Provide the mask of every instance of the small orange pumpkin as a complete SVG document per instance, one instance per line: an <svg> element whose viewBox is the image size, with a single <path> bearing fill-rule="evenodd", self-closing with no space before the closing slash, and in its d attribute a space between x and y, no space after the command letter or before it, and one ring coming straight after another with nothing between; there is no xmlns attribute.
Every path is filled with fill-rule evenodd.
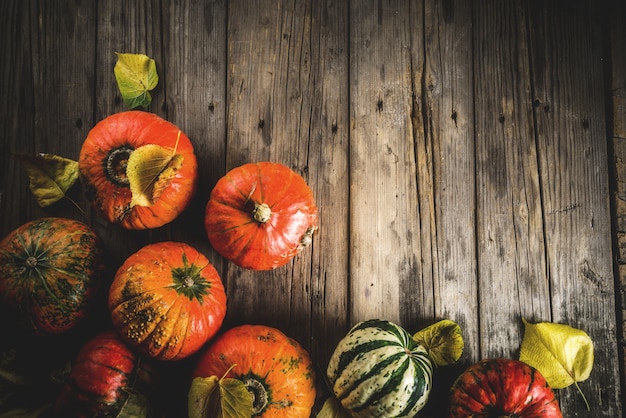
<svg viewBox="0 0 626 418"><path fill-rule="evenodd" d="M108 302L113 324L126 341L151 357L162 360L178 360L193 354L215 334L221 326L226 313L226 294L218 273L206 257L188 244L175 242L161 242L145 246L129 257L118 270L110 288Z"/></svg>
<svg viewBox="0 0 626 418"><path fill-rule="evenodd" d="M242 325L229 330L216 339L201 355L193 373L193 377L223 376L230 370L228 377L233 377L243 382L247 389L253 396L253 416L267 418L294 418L309 417L316 397L315 380L315 373L309 354L294 340L275 328L263 325Z"/></svg>
<svg viewBox="0 0 626 418"><path fill-rule="evenodd" d="M110 222L119 224L128 229L147 229L156 228L172 221L186 208L195 191L197 179L197 162L191 142L176 126L156 115L148 112L135 110L117 113L109 116L98 123L91 129L81 149L79 160L79 169L82 181L86 185L87 195L98 214ZM134 204L127 169L128 160L135 150L146 145L155 145L172 152L173 157L159 175L152 180L151 200L149 204Z"/></svg>
<svg viewBox="0 0 626 418"><path fill-rule="evenodd" d="M301 176L289 168L281 164L268 162L261 162L242 165L231 170L219 180L212 191L205 213L205 227L209 241L217 252L239 266L254 270L269 270L285 265L299 252L311 242L312 235L317 228L317 207L311 190Z"/></svg>

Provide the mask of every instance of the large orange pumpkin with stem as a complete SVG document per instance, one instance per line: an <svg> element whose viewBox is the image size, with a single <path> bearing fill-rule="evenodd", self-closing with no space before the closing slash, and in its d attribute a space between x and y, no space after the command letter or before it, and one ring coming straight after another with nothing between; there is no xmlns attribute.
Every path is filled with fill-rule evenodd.
<svg viewBox="0 0 626 418"><path fill-rule="evenodd" d="M79 160L79 168L82 181L86 185L87 195L98 214L110 222L118 224L128 229L149 229L159 227L172 221L185 209L194 194L197 180L197 162L191 142L179 128L155 114L134 110L111 115L96 124L89 133L81 149ZM131 157L140 148L139 153Z"/></svg>
<svg viewBox="0 0 626 418"><path fill-rule="evenodd" d="M226 294L218 273L206 257L188 244L176 242L159 242L144 247L129 257L118 270L110 287L108 302L113 324L125 340L150 357L162 360L179 360L194 353L213 336L220 328L226 313Z"/></svg>
<svg viewBox="0 0 626 418"><path fill-rule="evenodd" d="M311 242L313 233L317 228L317 207L311 190L301 176L289 168L281 164L268 162L259 162L242 165L231 170L219 180L212 191L205 213L205 227L209 241L220 254L241 267L256 270L269 270L285 265L299 252Z"/></svg>
<svg viewBox="0 0 626 418"><path fill-rule="evenodd" d="M315 380L315 373L309 354L294 340L288 337L279 330L265 325L243 325L233 328L216 338L200 356L192 377L202 377L221 376L233 377L243 382L253 398L253 416L267 418L294 418L309 417L316 397Z"/></svg>

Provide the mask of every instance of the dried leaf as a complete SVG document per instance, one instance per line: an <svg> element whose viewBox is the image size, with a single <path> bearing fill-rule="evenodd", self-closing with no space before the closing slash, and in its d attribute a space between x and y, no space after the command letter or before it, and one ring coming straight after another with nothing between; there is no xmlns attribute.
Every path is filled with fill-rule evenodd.
<svg viewBox="0 0 626 418"><path fill-rule="evenodd" d="M251 418L253 411L253 401L252 396L245 386L240 380L232 378L225 378L219 379L215 376L205 378L201 377L194 378L191 385L188 396L188 418Z"/></svg>
<svg viewBox="0 0 626 418"><path fill-rule="evenodd" d="M114 418L123 418L146 417L150 416L150 404L147 397L138 391L127 388L122 390L128 393L126 400Z"/></svg>
<svg viewBox="0 0 626 418"><path fill-rule="evenodd" d="M52 154L41 153L34 156L23 154L16 155L23 163L30 180L29 186L31 191L37 199L38 204L42 207L47 207L57 202L65 196L67 191L75 184L79 177L79 173L78 162L73 160L62 157Z"/></svg>
<svg viewBox="0 0 626 418"><path fill-rule="evenodd" d="M549 323L543 323L531 324L524 320L525 330L520 352L520 360L535 368L543 375L550 386L555 389L561 389L588 378L592 370L594 359L594 351L592 339L583 331L563 324Z"/></svg>
<svg viewBox="0 0 626 418"><path fill-rule="evenodd" d="M129 109L141 107L146 108L150 105L152 98L149 92L157 86L158 82L158 75L156 69L156 65L154 60L143 54L116 53L118 60L114 68L114 72L122 98Z"/></svg>
<svg viewBox="0 0 626 418"><path fill-rule="evenodd" d="M240 380L232 378L224 378L220 380L220 391L222 415L225 418L248 418L252 416L253 410L253 400L252 396L245 386Z"/></svg>
<svg viewBox="0 0 626 418"><path fill-rule="evenodd" d="M340 402L337 398L331 397L326 400L321 410L316 416L316 418L351 418L351 414L342 406Z"/></svg>
<svg viewBox="0 0 626 418"><path fill-rule="evenodd" d="M176 171L182 164L183 157L173 151L155 144L149 144L138 148L132 152L128 160L126 172L129 182L130 188L132 195L131 202L131 206L151 206L158 198L162 191L167 185L170 178L175 175Z"/></svg>
<svg viewBox="0 0 626 418"><path fill-rule="evenodd" d="M463 352L464 346L464 342L460 326L452 320L444 319L421 330L413 335L414 340L425 347L430 357L437 366L443 366L450 365L458 361Z"/></svg>

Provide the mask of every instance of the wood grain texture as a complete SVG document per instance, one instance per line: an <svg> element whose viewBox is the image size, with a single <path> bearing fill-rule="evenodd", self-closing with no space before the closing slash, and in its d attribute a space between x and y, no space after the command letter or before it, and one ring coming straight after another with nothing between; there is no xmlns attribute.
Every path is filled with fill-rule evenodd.
<svg viewBox="0 0 626 418"><path fill-rule="evenodd" d="M521 317L531 320L550 319L549 288L546 273L537 153L533 125L525 9L519 2L485 2L475 2L476 29L474 33L475 79L477 200L477 228L481 342L481 357L512 357L516 352L522 335ZM494 310L500 310L502 315L493 315ZM517 277L512 282L508 277Z"/></svg>
<svg viewBox="0 0 626 418"><path fill-rule="evenodd" d="M473 42L471 4L466 2L450 2L430 1L425 3L423 22L425 33L423 42L415 38L413 44L416 52L424 45L424 65L413 65L416 97L423 98L415 114L416 119L421 117L421 124L416 124L423 133L423 141L417 134L418 158L418 189L420 193L420 214L423 234L421 238L423 270L432 267L434 310L434 321L446 318L456 321L463 328L466 347L464 358L468 363L479 359L478 283L476 265L476 213L475 150L474 131L475 117L473 89L474 73L472 54ZM417 16L411 21L419 21Z"/></svg>
<svg viewBox="0 0 626 418"><path fill-rule="evenodd" d="M608 391L592 383L594 379L615 382L619 381L619 363L615 341L616 325L604 323L603 318L615 316L615 286L611 250L611 227L608 201L609 197L606 125L604 110L605 94L591 86L604 84L602 67L601 42L602 15L584 2L571 2L564 8L540 2L531 2L531 36L534 90L538 104L536 112L545 232L547 264L551 286L552 320L584 329L594 341L596 362L590 382L581 384L589 403L598 407L593 416L620 417L618 405L619 391ZM561 391L564 416L585 416L582 399L575 389ZM565 49L560 47L567 39L572 47ZM591 28L584 32L572 29L584 27ZM557 15L567 17L563 20L555 19Z"/></svg>
<svg viewBox="0 0 626 418"><path fill-rule="evenodd" d="M350 288L351 299L350 316L354 323L375 317L399 322L401 313L400 296L404 285L415 281L419 267L419 222L417 192L414 183L416 172L416 159L411 118L412 101L409 21L407 13L400 13L408 3L383 1L379 2L352 2L350 12L350 87L351 105L350 190L350 239L351 243ZM415 297L422 298L421 290L413 288Z"/></svg>
<svg viewBox="0 0 626 418"><path fill-rule="evenodd" d="M624 93L626 16L616 0L597 7L591 0L557 3L534 1L373 0L348 2L324 0L270 1L79 1L0 1L0 53L4 58L0 81L0 231L2 236L31 219L56 214L86 221L101 235L108 251L108 268L113 273L126 257L151 241L182 240L204 252L220 271L229 295L225 328L244 323L261 323L279 328L311 352L318 374L317 411L329 393L322 376L336 343L356 321L378 317L396 321L412 332L445 317L461 323L467 349L456 368L438 369L434 397L420 417L442 417L449 385L462 368L484 357L517 357L523 331L521 319L567 323L587 331L597 345L593 375L580 385L592 407L588 412L574 387L558 391L565 417L618 417L623 413L619 353L623 348L623 299L614 280L626 276L626 164ZM160 78L149 109L179 126L195 145L201 179L192 205L173 223L152 231L126 231L106 223L89 210L80 184L70 193L84 213L67 201L44 210L36 205L16 153L50 152L76 159L90 127L110 114L125 110L113 73L117 52L144 53L155 59ZM311 245L286 266L270 272L250 272L225 261L209 245L202 222L209 193L219 178L236 165L265 160L283 163L302 175L313 190L319 209L320 228ZM163 365L169 402L161 411L162 417L185 416L187 379L195 359ZM107 310L101 310L88 333L109 325ZM81 342L79 334L68 345Z"/></svg>

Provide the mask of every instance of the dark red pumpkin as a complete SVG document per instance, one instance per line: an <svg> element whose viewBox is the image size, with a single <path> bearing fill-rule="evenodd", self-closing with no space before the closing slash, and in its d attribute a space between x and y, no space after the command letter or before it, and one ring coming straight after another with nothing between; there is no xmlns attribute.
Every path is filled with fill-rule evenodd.
<svg viewBox="0 0 626 418"><path fill-rule="evenodd" d="M267 162L244 164L231 170L219 180L211 193L210 199L206 207L205 226L209 241L221 255L242 267L255 270L267 270L282 266L289 262L298 252L311 243L312 235L317 228L317 207L311 190L301 176L282 164Z"/></svg>
<svg viewBox="0 0 626 418"><path fill-rule="evenodd" d="M110 222L118 224L129 229L141 229L156 228L172 221L185 209L194 194L197 180L197 162L192 145L187 136L173 124L152 113L137 110L117 113L107 117L93 127L85 140L80 153L79 164L81 178L86 187L88 196L98 214ZM176 156L154 181L151 205L131 205L132 195L127 173L127 162L134 150L152 143L170 151Z"/></svg>
<svg viewBox="0 0 626 418"><path fill-rule="evenodd" d="M48 217L26 223L7 235L0 244L0 299L5 305L20 309L26 319L37 333L48 334L58 334L74 328L87 314L93 297L99 285L103 271L101 242L93 230L81 222L63 218Z"/></svg>
<svg viewBox="0 0 626 418"><path fill-rule="evenodd" d="M56 414L61 417L84 417L149 416L150 398L156 388L158 377L155 368L139 356L113 331L104 331L91 339L81 348L74 361L71 370L55 404Z"/></svg>
<svg viewBox="0 0 626 418"><path fill-rule="evenodd" d="M535 369L525 363L510 359L487 359L474 364L461 374L451 388L449 417L453 418L482 417L543 418L563 418L557 399L543 376Z"/></svg>
<svg viewBox="0 0 626 418"><path fill-rule="evenodd" d="M192 377L207 377L216 376L220 378L229 372L226 377L233 377L242 381L253 397L254 417L273 418L294 418L309 417L316 397L315 380L315 373L309 354L294 340L275 328L262 325L242 325L229 330L216 339L201 355Z"/></svg>
<svg viewBox="0 0 626 418"><path fill-rule="evenodd" d="M219 330L226 313L226 294L221 280L216 270L206 257L188 244L175 242L159 242L144 247L129 257L118 270L109 290L109 298L108 302L114 326L126 341L151 357L163 360L178 360L193 354Z"/></svg>

